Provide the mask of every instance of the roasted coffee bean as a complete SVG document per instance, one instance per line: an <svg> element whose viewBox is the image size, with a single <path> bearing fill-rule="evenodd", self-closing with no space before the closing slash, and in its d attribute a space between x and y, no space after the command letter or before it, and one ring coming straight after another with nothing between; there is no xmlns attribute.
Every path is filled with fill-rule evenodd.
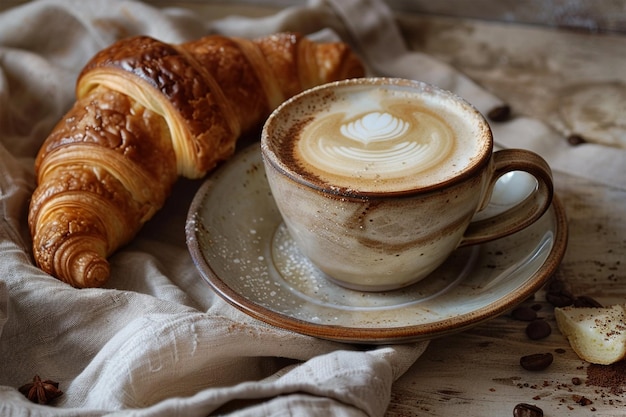
<svg viewBox="0 0 626 417"><path fill-rule="evenodd" d="M539 354L533 354L524 356L520 358L520 366L525 369L529 371L540 371L545 369L551 365L553 361L553 355L550 353L541 353Z"/></svg>
<svg viewBox="0 0 626 417"><path fill-rule="evenodd" d="M537 312L531 308L522 306L514 309L511 313L511 317L517 320L524 321L534 321L537 317Z"/></svg>
<svg viewBox="0 0 626 417"><path fill-rule="evenodd" d="M549 292L558 292L563 290L567 290L567 283L564 281L559 279L555 279L551 281L550 280L547 290Z"/></svg>
<svg viewBox="0 0 626 417"><path fill-rule="evenodd" d="M573 304L575 298L572 293L564 289L556 291L550 291L546 293L546 300L555 307L563 307L568 306Z"/></svg>
<svg viewBox="0 0 626 417"><path fill-rule="evenodd" d="M586 141L584 137L578 134L573 133L573 134L568 135L566 139L569 144L573 146L577 146L586 143Z"/></svg>
<svg viewBox="0 0 626 417"><path fill-rule="evenodd" d="M586 296L582 295L584 296L579 296L574 299L573 304L576 307L590 307L599 308L603 307L602 304L597 301L591 297L590 296Z"/></svg>
<svg viewBox="0 0 626 417"><path fill-rule="evenodd" d="M489 111L487 115L490 120L496 122L503 122L509 120L511 115L511 109L509 105L503 104L504 105L497 106L493 108Z"/></svg>
<svg viewBox="0 0 626 417"><path fill-rule="evenodd" d="M513 417L543 417L543 410L540 408L534 405L524 403L520 403L515 406L513 412Z"/></svg>
<svg viewBox="0 0 626 417"><path fill-rule="evenodd" d="M538 319L529 323L526 329L526 335L532 340L538 340L547 337L551 334L551 327L549 323L542 319Z"/></svg>

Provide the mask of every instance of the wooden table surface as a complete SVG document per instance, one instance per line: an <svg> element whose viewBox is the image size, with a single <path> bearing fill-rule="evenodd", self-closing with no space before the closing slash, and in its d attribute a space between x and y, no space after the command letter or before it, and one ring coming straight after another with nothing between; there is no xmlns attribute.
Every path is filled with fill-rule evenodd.
<svg viewBox="0 0 626 417"><path fill-rule="evenodd" d="M589 140L616 147L626 147L626 123L623 118L626 111L626 35L618 33L601 34L536 26L409 14L398 14L398 20L409 45L416 50L426 52L454 65L510 104L514 113L539 118L563 133L563 140L573 128ZM545 289L524 304L541 308L537 314L550 323L553 330L550 336L541 340L531 340L525 335L526 322L515 320L507 314L462 333L433 340L423 356L393 386L391 403L386 414L390 417L413 416L511 416L517 403L529 403L540 407L546 416L626 416L626 387L598 386L596 373L600 368L579 359L559 332L554 319L553 306L545 301ZM556 191L567 212L569 227L569 244L564 258L553 279L563 280L575 295L587 295L606 305L625 302L626 296L626 191L602 186L592 181L555 172ZM276 13L276 8L258 6L203 5L193 2L178 2L217 19L232 13L260 16ZM592 97L604 97L616 110L577 118L581 111L570 103L572 94L588 94ZM530 354L549 352L554 355L554 362L547 370L536 372L525 371L519 364L520 357ZM622 364L604 369L626 373L626 367Z"/></svg>
<svg viewBox="0 0 626 417"><path fill-rule="evenodd" d="M533 26L419 16L401 15L399 19L408 42L414 49L431 54L453 65L509 103L515 113L531 116L542 120L563 133L563 141L572 129L589 140L618 148L626 147L626 124L623 119L626 103L626 38L624 34L596 34ZM625 362L603 369L579 359L557 328L551 304L547 303L544 289L525 305L540 305L539 315L550 323L553 330L550 336L541 340L530 340L525 333L526 323L504 315L463 333L434 340L424 354L394 386L388 416L511 416L518 403L533 404L541 408L546 416L626 416ZM605 305L626 302L626 191L602 186L595 182L556 172L556 193L564 205L568 217L569 241L565 256L553 279L564 281L575 295L588 295ZM530 354L549 352L554 355L554 362L548 369L538 372L525 371L519 364L520 357ZM603 100L615 112L585 112L573 104L574 98L585 101L581 95ZM612 371L621 374L622 386L599 386L597 372Z"/></svg>
<svg viewBox="0 0 626 417"><path fill-rule="evenodd" d="M573 128L587 139L617 147L626 147L626 124L623 117L626 106L626 36L622 34L596 34L520 25L403 15L399 17L407 38L414 49L429 53L452 64L507 101L516 112L541 119L566 135ZM507 314L465 332L433 341L425 353L394 386L388 416L511 416L516 403L529 403L540 407L546 416L626 416L626 386L598 386L596 373L601 369L578 358L556 326L552 305L546 302L544 289L524 304L542 306L538 313L552 325L552 335L542 340L531 340L525 335L526 322L515 320ZM564 205L569 222L569 242L565 256L553 279L564 281L574 294L590 296L605 305L626 302L626 191L602 186L595 182L556 172L555 177L557 194ZM613 102L616 112L600 114L581 113L568 99L581 91ZM548 352L554 354L554 362L548 369L538 372L525 371L519 364L520 356ZM603 369L620 373L624 385L626 362Z"/></svg>

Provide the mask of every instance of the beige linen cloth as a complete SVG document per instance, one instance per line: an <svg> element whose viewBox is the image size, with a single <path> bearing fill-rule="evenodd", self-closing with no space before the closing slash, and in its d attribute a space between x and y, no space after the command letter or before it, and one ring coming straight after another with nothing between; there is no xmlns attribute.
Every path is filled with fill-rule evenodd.
<svg viewBox="0 0 626 417"><path fill-rule="evenodd" d="M188 206L200 182L180 181L167 205L130 245L111 257L113 276L106 288L77 290L43 273L33 265L26 221L29 198L34 186L33 161L40 144L74 100L73 91L76 76L89 57L118 38L142 33L175 43L215 32L250 37L282 30L298 30L320 40L338 38L350 42L367 63L371 74L399 76L427 81L457 92L485 112L500 101L453 69L425 55L407 52L391 13L382 1L362 0L313 1L262 19L235 17L205 22L184 9L156 9L140 2L105 0L49 0L34 2L0 13L0 197L2 213L0 236L0 416L194 416L217 415L256 416L383 416L389 402L392 383L416 361L428 343L373 347L355 346L325 341L274 328L244 315L215 295L197 272L184 244L184 224ZM499 146L530 148L542 154L557 169L623 189L626 176L626 153L593 144L568 148L561 134L534 119L520 118L493 127ZM51 406L32 405L15 389L36 375L58 381L65 394Z"/></svg>

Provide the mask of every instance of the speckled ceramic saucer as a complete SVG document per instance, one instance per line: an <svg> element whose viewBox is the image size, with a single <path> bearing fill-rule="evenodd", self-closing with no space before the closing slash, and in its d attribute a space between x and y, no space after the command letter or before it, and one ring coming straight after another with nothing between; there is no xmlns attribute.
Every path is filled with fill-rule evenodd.
<svg viewBox="0 0 626 417"><path fill-rule="evenodd" d="M353 343L396 343L428 339L463 330L500 314L523 301L539 289L553 273L562 259L567 243L567 223L561 203L556 198L549 211L534 225L513 235L485 244L459 249L437 270L424 280L404 289L380 293L362 292L346 289L331 282L299 252L282 223L281 217L273 201L265 175L259 147L257 143L240 152L206 181L200 188L191 205L186 226L187 243L192 257L202 275L218 294L231 304L249 315L273 325L320 338ZM533 184L526 174L515 172L502 179L495 190L491 213L506 209L528 193Z"/></svg>

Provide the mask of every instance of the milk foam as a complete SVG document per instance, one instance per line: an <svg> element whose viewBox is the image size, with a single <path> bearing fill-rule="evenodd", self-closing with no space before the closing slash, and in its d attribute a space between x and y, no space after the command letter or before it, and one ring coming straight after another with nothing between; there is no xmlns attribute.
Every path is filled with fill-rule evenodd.
<svg viewBox="0 0 626 417"><path fill-rule="evenodd" d="M400 191L425 186L444 181L464 170L481 151L483 140L475 140L477 133L477 123L472 113L468 116L467 109L446 97L417 93L412 89L393 86L364 87L354 87L336 90L330 99L326 96L323 106L315 107L311 119L298 133L298 137L292 151L302 173L338 187L369 192L390 191ZM306 112L306 102L296 112Z"/></svg>
<svg viewBox="0 0 626 417"><path fill-rule="evenodd" d="M360 118L354 121L341 125L340 130L341 134L346 137L366 144L370 142L389 140L402 136L409 129L409 124L403 120L388 113L372 112L364 115Z"/></svg>

